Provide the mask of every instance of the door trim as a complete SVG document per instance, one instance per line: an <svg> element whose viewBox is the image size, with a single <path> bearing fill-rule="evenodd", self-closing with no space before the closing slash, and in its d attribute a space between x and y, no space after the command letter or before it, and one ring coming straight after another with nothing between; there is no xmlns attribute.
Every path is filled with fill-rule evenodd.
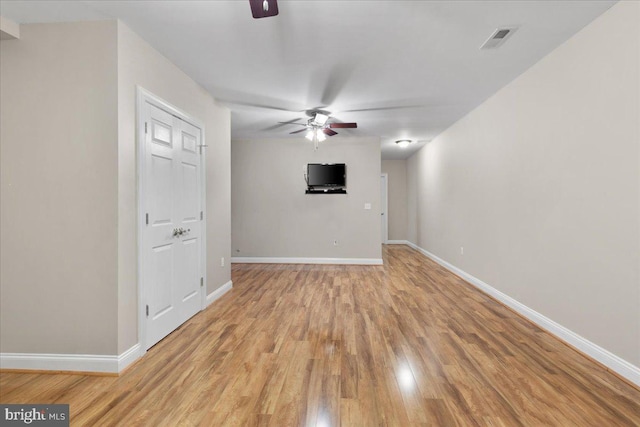
<svg viewBox="0 0 640 427"><path fill-rule="evenodd" d="M138 342L140 346L140 355L146 354L146 311L145 296L146 284L143 275L144 250L145 246L144 235L144 230L146 226L146 212L142 195L144 190L145 164L144 160L146 152L145 122L144 105L148 103L198 128L201 133L201 162L200 166L201 192L201 208L203 213L201 247L200 273L203 278L203 285L200 289L200 311L206 308L206 290L207 286L206 265L206 220L207 216L206 207L206 151L205 129L202 122L186 113L140 86L136 86L136 129L137 159L136 163L137 185L137 278L138 290L137 294L138 302Z"/></svg>
<svg viewBox="0 0 640 427"><path fill-rule="evenodd" d="M384 188L385 200L381 200L381 205L384 209L384 222L385 224L384 229L384 233L381 233L381 238L382 244L387 244L388 240L388 225L389 227L388 218L389 213L388 210L388 173L381 173L381 178L384 178ZM382 185L381 188L382 190Z"/></svg>

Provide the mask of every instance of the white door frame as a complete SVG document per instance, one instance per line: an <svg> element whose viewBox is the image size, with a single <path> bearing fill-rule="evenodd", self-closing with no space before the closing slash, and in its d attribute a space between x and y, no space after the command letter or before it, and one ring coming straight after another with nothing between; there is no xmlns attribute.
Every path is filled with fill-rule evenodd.
<svg viewBox="0 0 640 427"><path fill-rule="evenodd" d="M143 265L144 259L146 216L147 211L144 205L144 197L142 197L144 191L146 142L144 104L148 103L198 128L201 134L200 150L202 154L201 159L201 206L203 214L202 226L200 274L203 279L203 285L200 289L201 311L206 307L206 291L207 287L206 264L206 220L207 216L206 207L206 175L205 138L205 129L203 124L197 119L188 115L176 107L141 87L136 85L136 116L137 170L137 206L138 210L137 233L138 254L137 267L138 291L138 340L142 354L146 352L146 307L145 294L146 286Z"/></svg>
<svg viewBox="0 0 640 427"><path fill-rule="evenodd" d="M381 207L385 209L383 211L384 215L380 214L383 218L384 230L381 234L381 240L384 245L388 242L388 173L381 173L381 178L384 178L384 187L383 189L381 185L381 190L384 189L384 195L385 195L384 200L381 200Z"/></svg>

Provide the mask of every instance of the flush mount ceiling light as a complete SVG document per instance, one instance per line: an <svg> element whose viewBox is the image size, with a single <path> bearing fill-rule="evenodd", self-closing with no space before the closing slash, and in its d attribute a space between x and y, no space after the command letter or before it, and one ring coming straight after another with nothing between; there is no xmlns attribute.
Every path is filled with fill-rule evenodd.
<svg viewBox="0 0 640 427"><path fill-rule="evenodd" d="M401 140L396 140L395 143L401 148L405 148L411 144L412 142L412 140L407 139L403 139Z"/></svg>
<svg viewBox="0 0 640 427"><path fill-rule="evenodd" d="M482 45L479 49L495 49L501 46L510 38L517 28L515 27L497 28L491 35Z"/></svg>

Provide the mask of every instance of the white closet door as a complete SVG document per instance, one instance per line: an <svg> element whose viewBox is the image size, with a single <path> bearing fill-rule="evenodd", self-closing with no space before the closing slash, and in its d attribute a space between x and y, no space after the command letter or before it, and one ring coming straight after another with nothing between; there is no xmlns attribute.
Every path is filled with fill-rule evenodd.
<svg viewBox="0 0 640 427"><path fill-rule="evenodd" d="M200 310L201 292L201 241L202 237L201 214L201 180L200 176L201 157L199 153L201 134L199 129L151 104L145 103L147 111L146 122L144 182L142 195L148 220L145 228L143 270L146 307L146 348L151 347Z"/></svg>

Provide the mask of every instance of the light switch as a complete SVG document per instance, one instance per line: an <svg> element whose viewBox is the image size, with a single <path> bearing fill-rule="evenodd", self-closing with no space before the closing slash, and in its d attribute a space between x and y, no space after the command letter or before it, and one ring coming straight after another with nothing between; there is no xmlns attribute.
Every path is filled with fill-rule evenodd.
<svg viewBox="0 0 640 427"><path fill-rule="evenodd" d="M364 205L364 209L367 210L371 210L371 203L365 203Z"/></svg>

